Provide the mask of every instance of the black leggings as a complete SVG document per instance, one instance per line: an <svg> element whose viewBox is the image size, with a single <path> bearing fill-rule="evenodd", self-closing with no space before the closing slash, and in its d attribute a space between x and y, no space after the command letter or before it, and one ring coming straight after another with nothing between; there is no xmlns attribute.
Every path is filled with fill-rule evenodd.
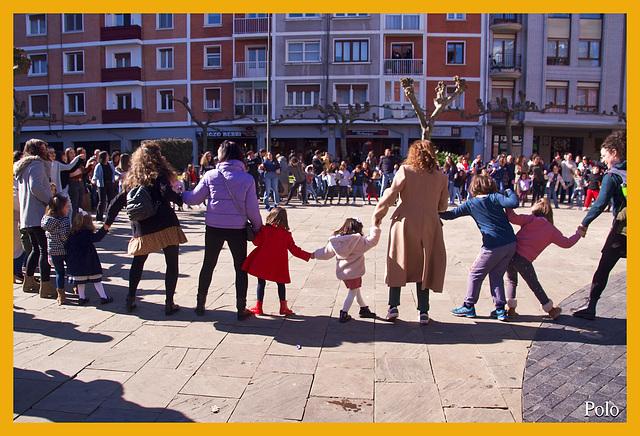
<svg viewBox="0 0 640 436"><path fill-rule="evenodd" d="M264 297L266 284L266 280L258 278L257 295L257 301L264 302ZM286 301L286 288L285 284L281 283L277 283L278 289L278 294L280 301Z"/></svg>
<svg viewBox="0 0 640 436"><path fill-rule="evenodd" d="M610 232L603 248L601 258L593 277L590 292L590 298L589 303L595 308L597 302L600 298L607 284L610 273L620 258L627 258L626 250L627 246L627 239L626 235L616 233L615 226Z"/></svg>
<svg viewBox="0 0 640 436"><path fill-rule="evenodd" d="M27 259L26 266L26 276L34 276L36 267L39 266L42 281L50 281L50 276L51 268L48 262L48 255L46 235L44 230L40 227L29 227L22 230L28 237L32 247L32 249Z"/></svg>
<svg viewBox="0 0 640 436"><path fill-rule="evenodd" d="M166 266L165 278L166 300L167 305L173 303L173 298L177 283L179 270L178 265L178 259L179 245L172 245L164 248L163 251L165 256ZM129 298L135 298L137 288L142 276L144 264L149 255L139 255L134 257L130 270L129 281Z"/></svg>
<svg viewBox="0 0 640 436"><path fill-rule="evenodd" d="M418 303L418 310L422 313L427 313L430 307L429 300L429 289L422 289L422 282L416 282L416 286ZM389 306L396 307L400 305L400 301L401 287L389 287Z"/></svg>
<svg viewBox="0 0 640 436"><path fill-rule="evenodd" d="M214 270L224 243L226 241L232 254L236 276L235 286L236 288L236 301L237 309L240 313L245 310L248 284L248 277L247 272L242 270L242 266L246 258L247 252L246 229L228 229L206 226L205 239L205 252L203 264L199 276L198 297L198 301L204 301L211 283Z"/></svg>

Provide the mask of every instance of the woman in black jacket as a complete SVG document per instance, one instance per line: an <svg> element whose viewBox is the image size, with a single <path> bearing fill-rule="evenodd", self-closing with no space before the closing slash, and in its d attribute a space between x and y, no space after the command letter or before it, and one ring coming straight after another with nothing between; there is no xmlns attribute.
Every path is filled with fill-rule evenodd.
<svg viewBox="0 0 640 436"><path fill-rule="evenodd" d="M135 298L137 288L142 276L144 264L150 253L163 250L167 267L165 275L166 298L165 303L165 315L172 315L180 309L173 301L178 278L178 258L179 244L186 243L187 239L180 227L181 226L170 202L182 206L182 197L172 190L172 182L176 180L176 174L163 157L159 146L153 142L148 142L136 149L132 156L130 169L123 184L123 190L113 201L109 207L105 224L109 226L113 223L118 213L127 203L127 193L132 189L139 186L148 186L153 200L160 203L154 216L138 221L131 221L132 237L128 246L128 254L134 255L129 277L129 291L126 301L126 308L129 313L136 307Z"/></svg>

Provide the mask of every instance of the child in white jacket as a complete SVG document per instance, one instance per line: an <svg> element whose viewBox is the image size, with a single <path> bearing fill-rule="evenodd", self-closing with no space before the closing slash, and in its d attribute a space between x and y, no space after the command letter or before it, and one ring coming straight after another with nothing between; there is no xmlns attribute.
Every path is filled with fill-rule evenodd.
<svg viewBox="0 0 640 436"><path fill-rule="evenodd" d="M371 312L361 296L360 289L362 285L362 277L365 272L365 266L364 253L378 243L381 233L380 227L372 227L368 236L363 235L363 224L356 218L348 218L340 229L336 230L325 247L319 249L314 252L315 259L327 260L335 256L337 261L336 270L337 279L343 280L349 291L348 295L340 312L339 322L343 323L353 319L348 313L355 297L360 307L359 317L364 318L375 318L376 314Z"/></svg>

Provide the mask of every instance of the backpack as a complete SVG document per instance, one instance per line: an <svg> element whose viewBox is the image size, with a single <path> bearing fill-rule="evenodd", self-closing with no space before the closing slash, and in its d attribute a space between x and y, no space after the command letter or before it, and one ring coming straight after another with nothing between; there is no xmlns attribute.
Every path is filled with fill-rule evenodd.
<svg viewBox="0 0 640 436"><path fill-rule="evenodd" d="M160 203L159 201L154 201L151 195L150 187L146 186L139 186L130 190L127 195L127 200L126 211L128 216L131 221L141 221L149 218L155 215Z"/></svg>
<svg viewBox="0 0 640 436"><path fill-rule="evenodd" d="M617 214L615 220L616 226L615 224L616 233L626 235L627 219L626 203L627 197L627 171L615 168L611 168L607 173L611 175L616 174L622 178L621 190L625 200L625 205Z"/></svg>

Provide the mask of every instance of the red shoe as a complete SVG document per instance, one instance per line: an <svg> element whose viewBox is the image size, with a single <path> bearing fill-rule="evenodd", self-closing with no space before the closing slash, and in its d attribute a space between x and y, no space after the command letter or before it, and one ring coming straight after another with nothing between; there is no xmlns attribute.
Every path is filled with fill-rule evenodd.
<svg viewBox="0 0 640 436"><path fill-rule="evenodd" d="M258 315L263 315L264 313L262 307L263 309L263 302L261 301L257 301L256 305L254 308L250 309L250 312L255 314Z"/></svg>
<svg viewBox="0 0 640 436"><path fill-rule="evenodd" d="M280 303L280 314L283 315L288 315L293 314L293 311L288 308L286 300L281 300Z"/></svg>

